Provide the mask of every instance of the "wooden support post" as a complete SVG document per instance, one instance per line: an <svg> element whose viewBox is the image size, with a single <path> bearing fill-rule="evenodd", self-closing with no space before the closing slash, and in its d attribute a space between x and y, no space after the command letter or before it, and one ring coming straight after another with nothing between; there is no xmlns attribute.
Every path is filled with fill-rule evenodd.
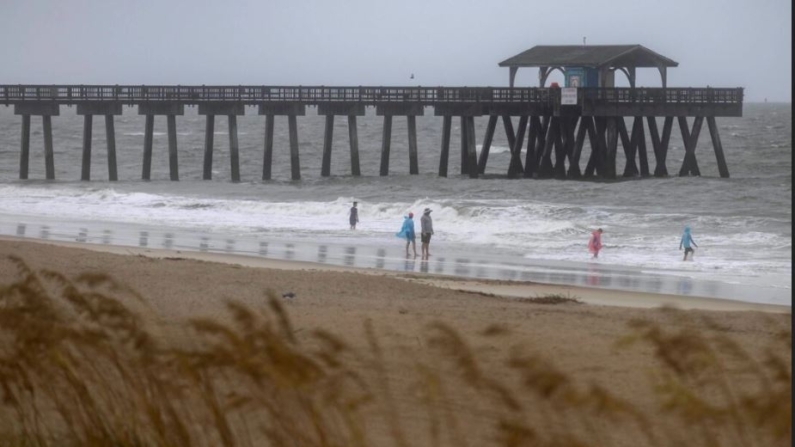
<svg viewBox="0 0 795 447"><path fill-rule="evenodd" d="M271 180L272 174L272 160L274 136L274 115L270 114L266 115L264 148L262 180Z"/></svg>
<svg viewBox="0 0 795 447"><path fill-rule="evenodd" d="M440 158L439 171L438 175L441 177L447 177L450 145L452 116L444 115L443 118L443 123L441 147Z"/></svg>
<svg viewBox="0 0 795 447"><path fill-rule="evenodd" d="M51 115L42 115L45 152L45 162L46 180L55 180L53 138L51 120Z"/></svg>
<svg viewBox="0 0 795 447"><path fill-rule="evenodd" d="M680 129L686 152L679 174L680 177L689 175L700 176L700 172L695 155L695 151L703 120L702 116L695 117L692 129L692 131L688 131L688 124L685 116L678 117Z"/></svg>
<svg viewBox="0 0 795 447"><path fill-rule="evenodd" d="M23 180L28 179L30 151L30 139L31 115L22 115L21 144L19 178Z"/></svg>
<svg viewBox="0 0 795 447"><path fill-rule="evenodd" d="M468 121L465 116L460 116L460 137L461 135L460 144L460 156L461 160L460 167L460 174L464 175L468 172L467 163L468 158L467 153L468 144L467 140L468 136L467 128L468 124Z"/></svg>
<svg viewBox="0 0 795 447"><path fill-rule="evenodd" d="M90 181L91 156L92 144L92 133L93 115L87 113L84 117L83 137L82 160L81 181Z"/></svg>
<svg viewBox="0 0 795 447"><path fill-rule="evenodd" d="M380 176L388 176L391 139L392 119L392 115L384 115L384 120L382 136L382 149L381 153Z"/></svg>
<svg viewBox="0 0 795 447"><path fill-rule="evenodd" d="M485 170L493 137L496 127L497 121L499 117L496 115L490 115L485 134L478 162L479 173L481 174L485 173Z"/></svg>
<svg viewBox="0 0 795 447"><path fill-rule="evenodd" d="M106 139L107 143L107 161L108 165L109 181L118 181L117 166L116 153L115 136L114 115L107 114L109 115L105 115Z"/></svg>
<svg viewBox="0 0 795 447"><path fill-rule="evenodd" d="M147 114L145 120L145 125L144 148L142 170L142 180L150 180L153 144L154 115Z"/></svg>
<svg viewBox="0 0 795 447"><path fill-rule="evenodd" d="M564 162L567 158L569 166L567 171L563 165L561 178L567 178L572 169L574 148L575 144L575 132L580 117L565 118L565 125L563 129L565 131L563 135L564 157Z"/></svg>
<svg viewBox="0 0 795 447"><path fill-rule="evenodd" d="M478 178L478 169L475 139L475 135L474 116L466 116L467 125L466 129L467 133L467 167L470 178Z"/></svg>
<svg viewBox="0 0 795 447"><path fill-rule="evenodd" d="M169 151L169 163L170 181L178 181L179 178L177 143L176 122L176 115L168 114L167 119L168 147Z"/></svg>
<svg viewBox="0 0 795 447"><path fill-rule="evenodd" d="M237 115L228 115L228 128L230 148L231 178L232 182L240 182L239 148L237 126Z"/></svg>
<svg viewBox="0 0 795 447"><path fill-rule="evenodd" d="M203 170L203 180L212 180L213 149L214 139L214 131L215 115L206 114L205 141L204 159Z"/></svg>
<svg viewBox="0 0 795 447"><path fill-rule="evenodd" d="M541 126L540 131L537 138L538 138L535 151L536 159L535 164L537 172L540 172L541 168L542 160L546 144L546 140L549 128L549 125L551 120L551 116L543 116L541 120Z"/></svg>
<svg viewBox="0 0 795 447"><path fill-rule="evenodd" d="M301 180L298 137L297 128L297 116L291 113L288 117L288 125L290 148L291 172L291 176L292 180Z"/></svg>
<svg viewBox="0 0 795 447"><path fill-rule="evenodd" d="M549 121L547 132L545 139L545 143L543 151L541 155L541 161L538 170L538 178L549 178L553 176L554 170L551 159L552 148L557 138L557 133L559 129L558 123L559 119L558 117L552 117Z"/></svg>
<svg viewBox="0 0 795 447"><path fill-rule="evenodd" d="M324 142L322 159L321 174L322 177L326 177L330 176L330 169L333 137L334 117L333 113L325 116L325 121Z"/></svg>
<svg viewBox="0 0 795 447"><path fill-rule="evenodd" d="M643 117L639 116L635 118L635 123L637 127L638 134L636 146L639 160L641 177L646 178L650 176L648 159L645 132L644 130Z"/></svg>
<svg viewBox="0 0 795 447"><path fill-rule="evenodd" d="M567 153L564 141L564 137L568 130L569 125L565 117L558 118L558 128L554 143L555 153L555 163L553 168L554 174L554 178L559 179L565 179L566 177L565 161Z"/></svg>
<svg viewBox="0 0 795 447"><path fill-rule="evenodd" d="M668 172L666 166L666 160L673 121L673 117L665 117L664 122L662 137L660 137L657 126L656 118L652 116L648 116L647 121L649 128L656 164L654 172L654 177L668 177Z"/></svg>
<svg viewBox="0 0 795 447"><path fill-rule="evenodd" d="M511 158L509 163L508 176L510 178L515 178L524 173L524 169L522 165L521 156L521 150L524 142L524 138L528 124L528 115L522 115L519 120L518 129L515 136L515 140L514 144L511 148Z"/></svg>
<svg viewBox="0 0 795 447"><path fill-rule="evenodd" d="M536 162L535 146L541 126L540 121L537 116L531 116L529 119L529 128L524 170L523 176L526 178L532 178L537 169Z"/></svg>
<svg viewBox="0 0 795 447"><path fill-rule="evenodd" d="M617 127L625 155L625 166L623 174L623 177L637 177L639 173L636 163L636 154L635 150L637 145L637 119L633 123L632 134L630 139L626 127L624 117L617 117L616 120Z"/></svg>
<svg viewBox="0 0 795 447"><path fill-rule="evenodd" d="M515 144L515 134L511 118L509 115L503 115L502 118L507 140L510 148L512 148Z"/></svg>
<svg viewBox="0 0 795 447"><path fill-rule="evenodd" d="M589 129L589 125L592 126L592 117L582 117L579 121L579 125L573 145L571 156L569 169L567 175L568 178L577 179L582 176L579 165L582 151L586 135Z"/></svg>
<svg viewBox="0 0 795 447"><path fill-rule="evenodd" d="M410 171L410 175L416 175L419 173L418 166L417 140L416 123L416 116L412 115L407 115L408 139Z"/></svg>
<svg viewBox="0 0 795 447"><path fill-rule="evenodd" d="M616 158L618 139L617 118L608 116L606 126L606 155L604 158L604 173L603 177L610 179L616 179Z"/></svg>
<svg viewBox="0 0 795 447"><path fill-rule="evenodd" d="M351 171L353 176L361 176L360 167L358 143L357 118L356 115L348 115L348 123L350 147Z"/></svg>
<svg viewBox="0 0 795 447"><path fill-rule="evenodd" d="M595 175L600 176L602 169L602 158L604 157L605 147L605 118L601 117L592 117L593 123L588 127L589 141L591 148L591 152L584 174L585 177L591 177Z"/></svg>
<svg viewBox="0 0 795 447"><path fill-rule="evenodd" d="M729 178L729 173L723 151L719 133L714 116L709 116L707 119L708 127L717 161L718 165L719 173L722 178Z"/></svg>

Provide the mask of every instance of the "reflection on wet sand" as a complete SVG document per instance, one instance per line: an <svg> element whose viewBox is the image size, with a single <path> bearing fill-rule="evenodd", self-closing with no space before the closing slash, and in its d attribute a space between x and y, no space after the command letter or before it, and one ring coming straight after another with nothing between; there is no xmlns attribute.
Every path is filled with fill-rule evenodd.
<svg viewBox="0 0 795 447"><path fill-rule="evenodd" d="M268 254L268 242L261 241L259 244L259 254L262 256L267 256Z"/></svg>
<svg viewBox="0 0 795 447"><path fill-rule="evenodd" d="M385 265L385 262L386 250L382 248L381 248L377 250L376 264L375 265L377 269L383 269Z"/></svg>
<svg viewBox="0 0 795 447"><path fill-rule="evenodd" d="M26 226L23 224L18 224L16 230L16 235L20 237L24 237L25 235L26 230Z"/></svg>
<svg viewBox="0 0 795 447"><path fill-rule="evenodd" d="M174 235L171 233L167 233L164 235L163 246L163 247L167 249L171 249L173 247L173 243Z"/></svg>
<svg viewBox="0 0 795 447"><path fill-rule="evenodd" d="M423 273L428 273L429 271L429 263L427 259L423 259L422 261L421 259L420 270Z"/></svg>
<svg viewBox="0 0 795 447"><path fill-rule="evenodd" d="M294 258L295 253L293 244L286 244L285 246L284 259L291 260Z"/></svg>
<svg viewBox="0 0 795 447"><path fill-rule="evenodd" d="M102 243L106 245L110 244L112 240L112 232L109 230L103 230L103 232Z"/></svg>
<svg viewBox="0 0 795 447"><path fill-rule="evenodd" d="M45 225L41 227L40 232L40 238L43 239L48 239L50 236L50 227Z"/></svg>
<svg viewBox="0 0 795 447"><path fill-rule="evenodd" d="M345 252L346 254L343 261L346 266L354 266L355 262L356 247L352 246L350 246L345 248Z"/></svg>
<svg viewBox="0 0 795 447"><path fill-rule="evenodd" d="M235 242L237 242L233 239L226 239L225 251L229 253L234 253L235 251Z"/></svg>
<svg viewBox="0 0 795 447"><path fill-rule="evenodd" d="M149 236L148 232L144 231L140 231L139 234L139 244L137 244L141 247L147 247L148 245L148 236Z"/></svg>
<svg viewBox="0 0 795 447"><path fill-rule="evenodd" d="M87 237L88 231L86 228L81 228L79 231L78 236L76 240L79 242L85 242L87 241Z"/></svg>
<svg viewBox="0 0 795 447"><path fill-rule="evenodd" d="M203 236L199 245L199 250L203 252L207 252L209 249L209 238L205 236Z"/></svg>
<svg viewBox="0 0 795 447"><path fill-rule="evenodd" d="M318 250L317 261L320 263L325 263L327 258L327 246L323 245L319 245Z"/></svg>

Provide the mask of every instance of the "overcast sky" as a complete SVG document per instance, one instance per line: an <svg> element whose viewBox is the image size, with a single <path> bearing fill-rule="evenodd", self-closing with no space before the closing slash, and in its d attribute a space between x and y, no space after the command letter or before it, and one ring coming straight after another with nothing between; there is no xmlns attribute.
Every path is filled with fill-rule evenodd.
<svg viewBox="0 0 795 447"><path fill-rule="evenodd" d="M0 0L0 83L123 84L390 85L507 86L509 69L497 67L498 62L536 45L581 44L584 36L587 44L641 44L680 63L668 70L668 86L745 87L746 101L791 101L792 70L791 21L792 0L398 0L250 0L183 1L157 0ZM638 69L638 86L661 86L657 69ZM537 86L537 69L527 68L518 71L517 86Z"/></svg>

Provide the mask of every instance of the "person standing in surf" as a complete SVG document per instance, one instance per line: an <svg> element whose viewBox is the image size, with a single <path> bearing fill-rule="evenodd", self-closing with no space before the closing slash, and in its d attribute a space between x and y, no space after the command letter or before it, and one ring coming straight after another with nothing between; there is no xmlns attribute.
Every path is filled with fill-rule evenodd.
<svg viewBox="0 0 795 447"><path fill-rule="evenodd" d="M694 255L694 250L691 246L691 244L696 247L698 247L693 239L691 234L691 230L690 226L685 226L683 234L680 241L680 250L684 249L684 254L683 261L686 261L689 253L691 254L691 261Z"/></svg>
<svg viewBox="0 0 795 447"><path fill-rule="evenodd" d="M426 208L421 219L421 247L422 259L427 260L429 256L429 244L431 239L431 235L434 233L433 229L432 220L430 214L433 211L429 208Z"/></svg>
<svg viewBox="0 0 795 447"><path fill-rule="evenodd" d="M601 239L601 235L604 231L600 228L592 232L591 236L588 243L588 249L593 255L593 259L598 258L598 254L602 247Z"/></svg>
<svg viewBox="0 0 795 447"><path fill-rule="evenodd" d="M414 253L414 257L417 257L416 249L415 230L414 228L413 213L409 212L407 216L405 216L401 229L396 235L397 237L406 239L406 256L409 257L409 247L411 244Z"/></svg>
<svg viewBox="0 0 795 447"><path fill-rule="evenodd" d="M349 216L350 229L354 230L356 229L356 225L359 221L358 216L357 202L353 201L353 205L350 209Z"/></svg>

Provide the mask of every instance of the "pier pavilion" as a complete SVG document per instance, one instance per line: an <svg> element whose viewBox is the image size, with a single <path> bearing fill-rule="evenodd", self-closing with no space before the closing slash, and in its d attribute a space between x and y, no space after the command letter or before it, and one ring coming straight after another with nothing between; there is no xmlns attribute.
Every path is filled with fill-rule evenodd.
<svg viewBox="0 0 795 447"><path fill-rule="evenodd" d="M666 157L674 120L678 122L686 152L679 176L701 175L695 153L701 129L706 118L720 176L729 177L715 117L742 117L743 88L719 88L667 87L667 69L679 64L640 45L603 46L537 46L498 64L509 68L509 87L442 87L206 86L34 85L0 85L0 104L14 107L14 114L22 116L19 179L28 179L31 116L40 116L43 124L46 179L55 179L51 119L59 115L60 105L76 106L78 115L84 116L81 180L90 180L93 115L105 116L109 180L117 181L114 117L122 114L123 105L137 106L139 115L145 116L141 179L150 180L155 116L166 116L167 123L170 180L179 180L176 117L184 114L184 106L198 106L199 114L207 117L202 178L212 179L215 116L228 116L231 180L240 182L237 116L245 114L245 106L256 106L260 115L265 115L262 180L270 180L274 142L274 116L288 116L291 179L301 179L297 121L311 105L326 119L320 176L331 176L332 135L335 116L348 117L351 175L360 176L357 119L369 107L375 107L376 114L383 117L380 175L388 176L393 117L406 117L408 130L409 174L418 174L416 119L430 106L435 116L443 116L438 175L447 177L453 118L460 119L460 173L475 179L485 171L492 139L500 118L512 152L507 177L575 179L580 178L617 179L616 155L619 140L626 156L622 177L651 177L645 130L647 126L655 160L653 176L667 176ZM636 68L655 67L661 74L661 87L635 87ZM516 71L522 67L539 67L539 87L514 87ZM489 117L479 159L476 150L474 117ZM561 70L566 80L563 88L545 88L546 79L553 70ZM614 87L615 71L626 74L631 87ZM580 169L580 160L586 136L591 149L584 171ZM626 126L625 117L633 118L631 132ZM658 127L657 117L664 119L661 133ZM514 129L512 117L518 117L518 127ZM524 161L520 154L527 139ZM686 118L693 117L692 128Z"/></svg>

